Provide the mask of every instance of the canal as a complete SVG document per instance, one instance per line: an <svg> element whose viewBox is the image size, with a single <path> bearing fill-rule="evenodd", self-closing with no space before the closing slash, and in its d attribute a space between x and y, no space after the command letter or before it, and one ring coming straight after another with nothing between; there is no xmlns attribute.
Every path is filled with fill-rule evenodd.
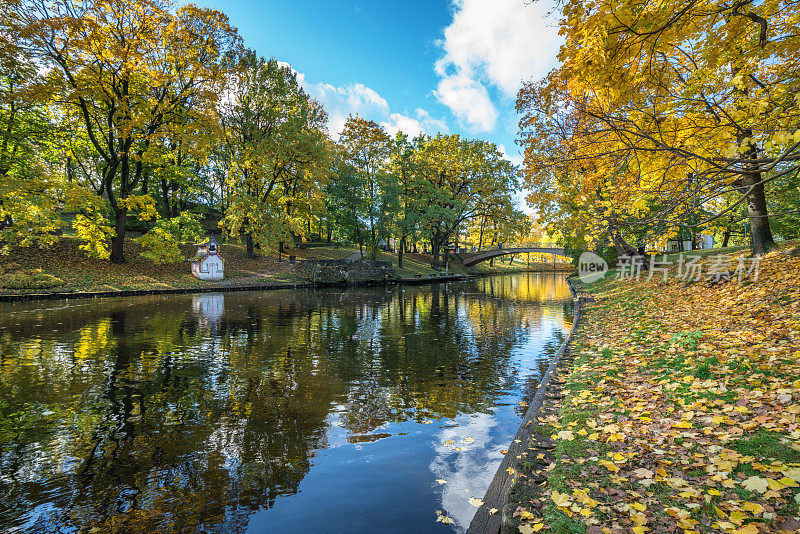
<svg viewBox="0 0 800 534"><path fill-rule="evenodd" d="M434 285L177 295L0 304L0 532L348 532L464 532L477 509L469 501L484 494L551 358L571 326L572 300L563 274L521 273Z"/></svg>

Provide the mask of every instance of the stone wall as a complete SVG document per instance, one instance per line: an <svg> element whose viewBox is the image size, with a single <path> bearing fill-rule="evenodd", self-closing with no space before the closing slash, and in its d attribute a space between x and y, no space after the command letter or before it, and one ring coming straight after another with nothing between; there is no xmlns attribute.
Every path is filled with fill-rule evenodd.
<svg viewBox="0 0 800 534"><path fill-rule="evenodd" d="M309 281L316 283L339 284L349 284L380 283L398 278L390 261L360 261L338 260L308 260L300 262L304 268Z"/></svg>

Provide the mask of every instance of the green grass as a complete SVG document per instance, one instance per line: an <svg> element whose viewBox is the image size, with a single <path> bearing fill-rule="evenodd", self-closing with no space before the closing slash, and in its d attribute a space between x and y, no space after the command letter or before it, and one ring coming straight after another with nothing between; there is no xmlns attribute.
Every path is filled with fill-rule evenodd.
<svg viewBox="0 0 800 534"><path fill-rule="evenodd" d="M718 248L698 250L670 253L666 255L666 260L672 262L676 262L682 253L685 257L690 255L699 256L702 258L707 258L722 254L731 254L739 252L749 253L751 247L747 246L732 246L734 247ZM657 255L657 260L661 260L661 254Z"/></svg>
<svg viewBox="0 0 800 534"><path fill-rule="evenodd" d="M746 456L753 456L757 458L766 458L777 461L787 463L800 463L800 451L790 448L785 442L785 437L780 433L763 430L760 430L752 436L731 442L730 447L740 453Z"/></svg>
<svg viewBox="0 0 800 534"><path fill-rule="evenodd" d="M491 266L488 260L475 265L474 268L481 273L500 273L530 271L572 271L573 268L571 264L558 261L554 265L552 261L548 262L535 261L527 262L527 258L523 255L514 256L513 261L509 261L509 256L503 256L495 258Z"/></svg>
<svg viewBox="0 0 800 534"><path fill-rule="evenodd" d="M329 246L305 248L305 249L296 248L287 250L284 255L294 255L297 259L310 260L318 260L329 259L336 260L343 259L350 255L354 252L358 251L358 247L351 245L333 245ZM277 250L273 250L269 254L277 256Z"/></svg>

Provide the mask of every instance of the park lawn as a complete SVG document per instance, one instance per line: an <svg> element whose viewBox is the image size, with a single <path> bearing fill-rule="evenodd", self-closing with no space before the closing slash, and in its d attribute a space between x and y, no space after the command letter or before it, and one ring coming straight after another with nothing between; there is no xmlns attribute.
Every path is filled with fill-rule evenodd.
<svg viewBox="0 0 800 534"><path fill-rule="evenodd" d="M231 244L221 244L220 252L225 262L225 279L218 282L205 282L191 276L188 262L184 261L171 264L158 265L140 255L145 250L137 243L128 240L125 245L126 264L116 265L106 260L90 258L78 247L79 243L77 239L66 237L45 250L37 247L18 248L8 256L0 257L0 292L6 294L60 292L86 292L130 290L182 289L255 285L278 283L299 283L304 281L304 274L297 264L277 261L277 252L269 251L252 259L247 257L243 247ZM8 275L21 274L33 275L37 271L56 278L61 282L47 287L33 287L23 288L5 287L3 280L9 280ZM353 247L322 247L311 249L300 249L289 251L300 259L338 259L351 253ZM189 244L182 247L185 257L193 255L197 248Z"/></svg>
<svg viewBox="0 0 800 534"><path fill-rule="evenodd" d="M395 272L401 277L414 277L418 275L421 277L427 277L441 275L445 271L439 271L431 268L432 256L423 254L407 253L403 254L403 269L398 269L398 257L396 253L390 253L382 252L378 254L378 260L383 261L391 261ZM451 262L447 272L449 274L467 274L467 271L456 262Z"/></svg>
<svg viewBox="0 0 800 534"><path fill-rule="evenodd" d="M295 284L308 281L305 270L296 263L291 263L288 258L293 255L296 260L342 260L358 250L358 246L348 245L285 249L282 260L278 262L278 251L270 249L263 251L255 258L247 258L243 247L235 244L221 244L220 252L225 262L225 280L216 282L207 282L196 279L190 273L188 262L158 265L140 255L145 249L132 240L125 243L126 264L116 265L108 261L88 257L79 247L79 241L71 237L65 237L49 248L30 247L17 249L7 256L0 258L0 294L44 293L51 292L90 292L136 290L182 289L217 287L222 289L228 287L273 284ZM399 277L427 277L442 274L431 268L431 256L419 254L405 254L403 269L397 269L397 254L380 252L377 260L391 262ZM27 287L10 287L3 282L19 278L19 274L45 282ZM182 250L187 258L197 250L193 245L183 245ZM450 274L466 274L466 269L455 267Z"/></svg>
<svg viewBox="0 0 800 534"><path fill-rule="evenodd" d="M293 255L300 260L322 260L326 259L335 260L339 260L344 259L358 250L358 246L349 245L331 246L303 248L286 249L285 255ZM271 250L268 254L277 257L277 250Z"/></svg>
<svg viewBox="0 0 800 534"><path fill-rule="evenodd" d="M545 469L545 486L533 485L530 459L521 460L519 486L516 513L522 533L536 532L716 532L751 534L762 532L796 532L800 498L800 253L785 248L762 257L758 279L724 282L646 279L614 281L610 277L585 287L595 296L574 338L572 369L566 377L558 413L541 419L536 432L554 437L554 462ZM733 263L740 251L727 256Z"/></svg>
<svg viewBox="0 0 800 534"><path fill-rule="evenodd" d="M431 267L432 259L432 255L413 253L403 253L403 269L398 269L398 256L396 252L389 252L379 251L376 256L376 261L390 261L396 274L401 278L420 277L424 277L439 276L445 273L443 270L436 270ZM468 274L467 270L456 262L451 262L448 274ZM364 248L364 260L371 260L371 254ZM352 251L357 251L359 247L353 247Z"/></svg>

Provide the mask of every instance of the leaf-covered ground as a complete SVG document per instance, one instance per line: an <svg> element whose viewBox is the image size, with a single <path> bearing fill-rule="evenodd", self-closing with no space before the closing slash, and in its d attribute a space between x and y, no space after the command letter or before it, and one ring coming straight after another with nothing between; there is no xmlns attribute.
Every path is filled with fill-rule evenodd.
<svg viewBox="0 0 800 534"><path fill-rule="evenodd" d="M202 282L191 275L189 265L187 261L158 265L140 255L145 249L137 243L128 240L125 245L126 264L116 265L107 260L88 257L79 247L79 242L72 238L65 238L45 250L37 247L18 248L6 256L0 256L0 276L20 270L38 270L59 278L63 283L47 288L27 288L5 287L0 277L0 293L17 293L36 292L140 290L179 288L197 288L211 286L244 285L301 281L294 265L287 262L280 262L271 254L253 259L247 258L242 246L222 245L221 253L225 261L226 280L219 282ZM198 247L184 244L181 248L186 257L192 256Z"/></svg>
<svg viewBox="0 0 800 534"><path fill-rule="evenodd" d="M0 256L0 294L91 291L138 290L242 286L272 284L293 284L307 281L305 270L288 261L289 255L301 260L343 259L358 249L354 246L333 246L287 249L279 263L277 250L269 250L248 259L242 246L223 244L220 251L225 261L225 280L217 282L205 282L192 277L187 261L158 265L141 256L144 248L131 240L125 243L126 264L115 265L106 260L90 258L79 247L79 242L72 238L64 238L49 248L41 249L37 247L19 248L6 256ZM377 259L392 262L399 276L428 276L439 273L430 267L431 256L416 254L405 254L403 269L397 269L397 255L381 252ZM15 279L19 275L46 277L56 277L57 283L39 284L28 287L3 283ZM184 255L188 257L196 253L196 246L181 245Z"/></svg>
<svg viewBox="0 0 800 534"><path fill-rule="evenodd" d="M574 339L574 365L565 383L558 413L542 419L539 432L555 438L554 462L539 470L533 457L523 460L515 494L519 505L514 514L523 533L537 532L725 532L732 533L795 532L800 526L800 362L800 258L795 251L775 251L762 259L758 281L712 283L705 280L690 284L680 281L603 281L587 288L596 297Z"/></svg>

